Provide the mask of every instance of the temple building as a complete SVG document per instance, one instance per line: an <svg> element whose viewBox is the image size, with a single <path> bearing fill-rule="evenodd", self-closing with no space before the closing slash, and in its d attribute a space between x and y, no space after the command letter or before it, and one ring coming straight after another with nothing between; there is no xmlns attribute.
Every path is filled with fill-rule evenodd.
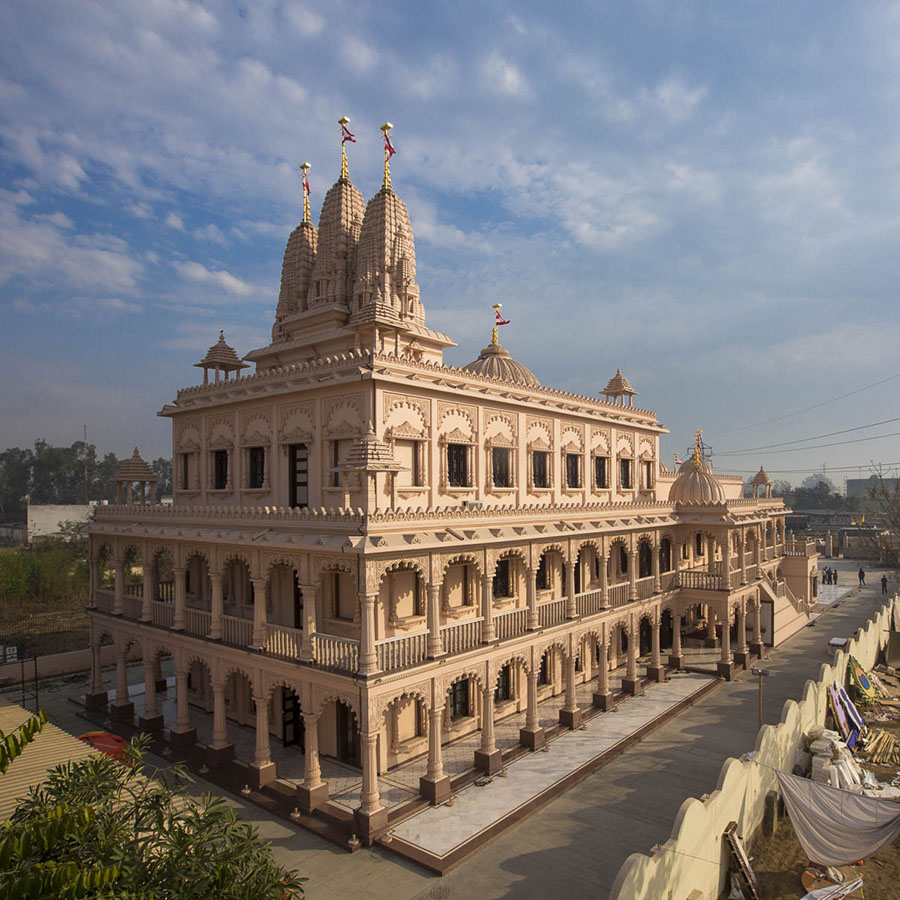
<svg viewBox="0 0 900 900"><path fill-rule="evenodd" d="M470 364L455 368L442 360L453 339L428 327L416 275L416 251L407 207L392 188L387 161L383 185L368 203L349 177L345 155L340 177L327 192L316 227L305 194L303 219L287 240L271 343L240 357L221 334L200 364L203 384L184 388L158 414L171 420L175 502L160 506L152 497L153 475L137 453L122 466L117 505L96 507L91 526L93 680L88 702L179 744L202 743L209 766L240 765L250 787L291 784L302 813L352 819L352 830L367 843L385 833L398 809L383 796L382 780L419 765L411 792L433 804L449 799L459 772L447 772L444 749L469 734L479 738L465 768L494 774L504 763L494 727L518 715L520 746L537 751L545 741L547 698L558 697L558 726L578 728L586 702L602 710L683 665L687 640L716 647L723 677L806 624L817 597L815 545L786 538L784 506L761 469L746 500L740 478L715 475L699 444L676 472L660 459L660 436L668 432L654 413L634 404L637 392L618 368L609 382L597 372L598 396L579 396L545 386L499 342L498 330ZM111 642L117 653L115 699L104 687L99 648ZM128 659L143 659L143 685L129 685ZM174 683L162 677L161 660L171 660Z"/></svg>

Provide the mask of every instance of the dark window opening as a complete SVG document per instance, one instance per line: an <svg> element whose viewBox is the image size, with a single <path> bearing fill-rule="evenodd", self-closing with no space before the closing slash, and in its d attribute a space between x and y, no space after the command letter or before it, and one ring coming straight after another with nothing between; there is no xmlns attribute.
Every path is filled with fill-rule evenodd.
<svg viewBox="0 0 900 900"><path fill-rule="evenodd" d="M500 671L494 695L495 702L505 702L513 699L511 680L511 667L507 663Z"/></svg>
<svg viewBox="0 0 900 900"><path fill-rule="evenodd" d="M565 456L566 482L568 488L577 488L581 487L580 459L580 454L567 453Z"/></svg>
<svg viewBox="0 0 900 900"><path fill-rule="evenodd" d="M650 489L653 485L653 462L649 460L645 460L642 465L643 469L643 485L645 489Z"/></svg>
<svg viewBox="0 0 900 900"><path fill-rule="evenodd" d="M305 444L290 445L289 458L289 473L290 507L306 507L308 503L308 450Z"/></svg>
<svg viewBox="0 0 900 900"><path fill-rule="evenodd" d="M534 487L541 488L550 488L549 457L548 451L533 451L532 456L532 477Z"/></svg>
<svg viewBox="0 0 900 900"><path fill-rule="evenodd" d="M508 598L512 596L512 591L510 565L510 561L507 557L498 561L493 580L493 595L495 599L500 598Z"/></svg>
<svg viewBox="0 0 900 900"><path fill-rule="evenodd" d="M595 487L599 489L609 489L609 461L608 457L602 456L596 456L594 459L594 465Z"/></svg>
<svg viewBox="0 0 900 900"><path fill-rule="evenodd" d="M703 542L703 536L699 531L695 536L695 552L698 557L704 555Z"/></svg>
<svg viewBox="0 0 900 900"><path fill-rule="evenodd" d="M547 554L542 554L536 573L536 588L539 590L549 590L551 587L551 581L550 568L547 559Z"/></svg>
<svg viewBox="0 0 900 900"><path fill-rule="evenodd" d="M619 554L620 570L622 574L628 574L628 555L625 547L620 545L619 550Z"/></svg>
<svg viewBox="0 0 900 900"><path fill-rule="evenodd" d="M542 657L539 669L537 681L538 685L546 685L550 684L549 652Z"/></svg>
<svg viewBox="0 0 900 900"><path fill-rule="evenodd" d="M492 471L493 483L495 487L512 487L512 477L511 460L512 452L510 448L501 448L497 447L492 449Z"/></svg>
<svg viewBox="0 0 900 900"><path fill-rule="evenodd" d="M189 489L189 454L185 453L180 454L181 468L181 487L184 491Z"/></svg>
<svg viewBox="0 0 900 900"><path fill-rule="evenodd" d="M216 490L223 490L227 488L228 476L228 450L215 450L213 453L213 463L214 473L213 488Z"/></svg>
<svg viewBox="0 0 900 900"><path fill-rule="evenodd" d="M263 487L265 472L265 449L262 447L250 447L248 453L249 468L248 487L251 489L259 489Z"/></svg>
<svg viewBox="0 0 900 900"><path fill-rule="evenodd" d="M633 485L632 480L632 460L628 459L620 459L620 488L626 490L632 489Z"/></svg>
<svg viewBox="0 0 900 900"><path fill-rule="evenodd" d="M469 446L464 444L448 443L447 450L448 484L452 487L466 487L470 486L469 471Z"/></svg>
<svg viewBox="0 0 900 900"><path fill-rule="evenodd" d="M639 570L638 577L641 578L649 577L652 573L652 551L649 543L645 542L641 542L639 549Z"/></svg>
<svg viewBox="0 0 900 900"><path fill-rule="evenodd" d="M469 687L469 680L458 681L451 685L449 695L449 699L450 715L451 721L470 716Z"/></svg>
<svg viewBox="0 0 900 900"><path fill-rule="evenodd" d="M672 567L671 556L671 542L668 538L664 538L661 542L660 551L660 568L662 572L666 572L670 571Z"/></svg>

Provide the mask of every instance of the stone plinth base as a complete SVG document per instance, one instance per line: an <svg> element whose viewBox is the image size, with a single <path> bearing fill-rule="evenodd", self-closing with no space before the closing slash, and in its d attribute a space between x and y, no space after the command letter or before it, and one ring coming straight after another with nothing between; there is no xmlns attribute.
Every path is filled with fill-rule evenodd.
<svg viewBox="0 0 900 900"><path fill-rule="evenodd" d="M329 794L327 783L323 783L314 788L308 788L302 785L298 786L297 791L298 800L301 811L308 814L327 802Z"/></svg>
<svg viewBox="0 0 900 900"><path fill-rule="evenodd" d="M167 679L161 678L156 681L156 689L157 693L162 692L166 692L168 688L168 684Z"/></svg>
<svg viewBox="0 0 900 900"><path fill-rule="evenodd" d="M205 753L206 759L209 765L214 766L221 766L231 761L234 757L234 748L232 744L226 744L220 747L207 747Z"/></svg>
<svg viewBox="0 0 900 900"><path fill-rule="evenodd" d="M716 666L717 674L729 681L733 679L734 675L734 662L725 662L719 661Z"/></svg>
<svg viewBox="0 0 900 900"><path fill-rule="evenodd" d="M662 664L658 666L646 666L646 677L647 677L656 682L662 682L665 678L665 668Z"/></svg>
<svg viewBox="0 0 900 900"><path fill-rule="evenodd" d="M109 708L110 714L113 718L129 720L133 718L134 710L134 703L131 701L126 701L121 703L117 701L113 701Z"/></svg>
<svg viewBox="0 0 900 900"><path fill-rule="evenodd" d="M594 692L592 696L592 702L594 707L605 711L613 708L615 704L613 695L611 692L603 693Z"/></svg>
<svg viewBox="0 0 900 900"><path fill-rule="evenodd" d="M563 708L559 710L559 719L560 725L574 730L582 725L583 717L583 711L579 708L572 710L567 710Z"/></svg>
<svg viewBox="0 0 900 900"><path fill-rule="evenodd" d="M138 716L138 726L142 731L149 732L154 732L162 730L164 726L164 717L160 714L149 717L142 715Z"/></svg>
<svg viewBox="0 0 900 900"><path fill-rule="evenodd" d="M251 787L260 788L274 781L277 776L276 764L273 762L269 762L262 765L258 765L254 763L247 765L248 777Z"/></svg>
<svg viewBox="0 0 900 900"><path fill-rule="evenodd" d="M421 796L434 805L438 805L446 801L452 794L449 776L445 775L438 779L433 780L425 776L420 778L419 789Z"/></svg>
<svg viewBox="0 0 900 900"><path fill-rule="evenodd" d="M174 728L170 730L170 743L175 747L183 747L196 743L196 728L190 728L182 729Z"/></svg>
<svg viewBox="0 0 900 900"><path fill-rule="evenodd" d="M502 768L502 752L498 749L494 749L493 751L487 752L480 750L474 751L474 767L490 775L495 773Z"/></svg>
<svg viewBox="0 0 900 900"><path fill-rule="evenodd" d="M734 654L734 661L735 665L743 669L748 668L751 660L751 655L749 651L736 651Z"/></svg>
<svg viewBox="0 0 900 900"><path fill-rule="evenodd" d="M106 691L102 691L98 692L85 694L85 704L88 709L103 709L106 707L108 699L108 695Z"/></svg>
<svg viewBox="0 0 900 900"><path fill-rule="evenodd" d="M354 812L358 836L363 843L370 845L388 829L388 810L383 807L379 807L371 812L364 812L358 809Z"/></svg>
<svg viewBox="0 0 900 900"><path fill-rule="evenodd" d="M640 678L622 678L622 690L626 693L635 696L642 694L642 683Z"/></svg>
<svg viewBox="0 0 900 900"><path fill-rule="evenodd" d="M681 669L684 665L684 660L685 658L683 654L670 654L668 658L669 665L677 669Z"/></svg>
<svg viewBox="0 0 900 900"><path fill-rule="evenodd" d="M531 750L538 750L545 744L545 733L542 727L536 727L532 729L526 728L520 729L519 736L519 741L520 745Z"/></svg>
<svg viewBox="0 0 900 900"><path fill-rule="evenodd" d="M703 640L703 644L704 648L710 649L719 648L719 642L717 638L707 638Z"/></svg>
<svg viewBox="0 0 900 900"><path fill-rule="evenodd" d="M764 658L766 654L765 653L765 645L761 643L752 642L749 644L750 652L755 655L759 658Z"/></svg>

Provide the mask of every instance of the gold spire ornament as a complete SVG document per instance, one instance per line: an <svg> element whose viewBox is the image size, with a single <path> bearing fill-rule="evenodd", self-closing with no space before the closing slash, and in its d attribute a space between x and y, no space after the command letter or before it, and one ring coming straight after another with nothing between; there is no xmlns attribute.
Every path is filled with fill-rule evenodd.
<svg viewBox="0 0 900 900"><path fill-rule="evenodd" d="M494 324L492 332L492 336L491 345L499 345L498 336L498 327L503 325L510 324L510 320L505 320L502 316L500 311L503 305L499 303L494 303L492 307L494 311Z"/></svg>
<svg viewBox="0 0 900 900"><path fill-rule="evenodd" d="M309 194L310 196L310 189L307 174L311 166L309 162L303 162L300 167L300 171L302 180L303 200L303 222L311 222Z"/></svg>
<svg viewBox="0 0 900 900"><path fill-rule="evenodd" d="M351 117L343 116L338 121L341 132L341 149L342 155L341 178L349 178L348 169L348 164L345 146L347 141L356 142L355 136L349 130L348 126Z"/></svg>
<svg viewBox="0 0 900 900"><path fill-rule="evenodd" d="M695 432L695 442L693 456L693 461L695 466L699 465L701 458L702 436L702 430L698 428Z"/></svg>
<svg viewBox="0 0 900 900"><path fill-rule="evenodd" d="M389 162L392 155L396 152L390 139L390 132L393 127L392 123L386 122L379 128L383 132L384 140L384 165L383 188L391 188L391 182Z"/></svg>

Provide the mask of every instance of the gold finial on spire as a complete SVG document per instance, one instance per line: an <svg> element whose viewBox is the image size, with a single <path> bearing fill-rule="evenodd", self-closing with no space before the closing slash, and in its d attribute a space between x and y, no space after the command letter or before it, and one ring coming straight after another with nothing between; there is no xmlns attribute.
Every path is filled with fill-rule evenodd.
<svg viewBox="0 0 900 900"><path fill-rule="evenodd" d="M348 116L343 116L338 120L341 130L342 164L341 171L341 178L349 178L347 158L345 146L347 141L356 143L355 135L352 134L347 126L351 120Z"/></svg>
<svg viewBox="0 0 900 900"><path fill-rule="evenodd" d="M503 305L499 303L496 303L491 306L495 311L495 323L493 326L491 344L494 345L499 345L498 336L498 325L501 317L499 311Z"/></svg>
<svg viewBox="0 0 900 900"><path fill-rule="evenodd" d="M305 162L300 165L300 171L302 179L302 185L304 205L303 210L303 222L311 222L309 195L310 195L310 189L307 174L311 166L309 162Z"/></svg>
<svg viewBox="0 0 900 900"><path fill-rule="evenodd" d="M387 188L391 188L391 181L389 163L391 157L396 152L391 142L389 133L393 127L392 123L386 121L380 128L384 136L384 166L383 187Z"/></svg>
<svg viewBox="0 0 900 900"><path fill-rule="evenodd" d="M695 432L695 442L693 454L693 461L695 465L699 465L701 459L702 439L702 430L698 428Z"/></svg>

